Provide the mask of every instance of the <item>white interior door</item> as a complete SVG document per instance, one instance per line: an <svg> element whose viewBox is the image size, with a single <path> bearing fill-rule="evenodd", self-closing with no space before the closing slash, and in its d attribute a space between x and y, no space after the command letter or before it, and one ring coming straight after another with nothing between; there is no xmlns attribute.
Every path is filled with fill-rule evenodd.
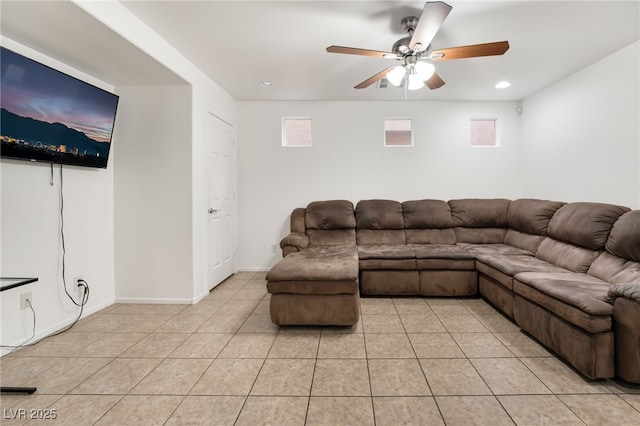
<svg viewBox="0 0 640 426"><path fill-rule="evenodd" d="M210 290L234 272L235 251L234 236L235 212L235 168L234 163L235 155L235 140L233 127L229 124L209 112L206 119L205 143L206 149L207 206L208 230L207 240L208 250L208 274L207 279Z"/></svg>

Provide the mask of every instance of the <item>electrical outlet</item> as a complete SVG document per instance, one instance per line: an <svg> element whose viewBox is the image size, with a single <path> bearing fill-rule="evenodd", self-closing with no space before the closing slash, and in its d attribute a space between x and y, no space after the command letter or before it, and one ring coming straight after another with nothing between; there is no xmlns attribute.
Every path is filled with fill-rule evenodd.
<svg viewBox="0 0 640 426"><path fill-rule="evenodd" d="M33 306L32 292L25 292L27 293L22 293L20 297L20 309L22 310L26 309L30 306L29 305Z"/></svg>
<svg viewBox="0 0 640 426"><path fill-rule="evenodd" d="M74 282L74 288L76 292L80 295L82 295L84 291L84 287L83 285L79 285L81 281L83 281L84 280L82 275L81 275L74 277L73 284Z"/></svg>
<svg viewBox="0 0 640 426"><path fill-rule="evenodd" d="M271 244L271 253L277 253L277 244Z"/></svg>

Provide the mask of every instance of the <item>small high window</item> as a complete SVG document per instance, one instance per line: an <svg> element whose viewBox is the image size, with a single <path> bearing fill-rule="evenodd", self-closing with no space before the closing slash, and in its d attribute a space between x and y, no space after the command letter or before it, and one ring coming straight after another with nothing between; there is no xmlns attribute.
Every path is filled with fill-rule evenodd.
<svg viewBox="0 0 640 426"><path fill-rule="evenodd" d="M312 146L311 122L311 118L302 118L283 118L282 123L282 146L289 147L305 147Z"/></svg>
<svg viewBox="0 0 640 426"><path fill-rule="evenodd" d="M384 124L385 137L384 142L384 146L413 146L412 121L411 119L397 119L385 119Z"/></svg>
<svg viewBox="0 0 640 426"><path fill-rule="evenodd" d="M471 137L470 140L470 145L474 147L493 147L497 146L496 127L496 119L471 119L470 132Z"/></svg>

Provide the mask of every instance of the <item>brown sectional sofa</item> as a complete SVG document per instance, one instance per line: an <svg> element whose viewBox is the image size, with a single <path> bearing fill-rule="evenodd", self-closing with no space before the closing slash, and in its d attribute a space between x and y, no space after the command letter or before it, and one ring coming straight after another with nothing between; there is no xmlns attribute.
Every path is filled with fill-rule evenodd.
<svg viewBox="0 0 640 426"><path fill-rule="evenodd" d="M459 200L417 200L400 203L392 200L362 200L354 207L351 202L343 200L313 202L305 208L294 209L291 218L291 233L281 241L284 257L267 274L267 287L271 295L271 318L275 324L354 325L359 319L358 295L433 296L482 296L521 327L589 378L609 378L616 374L628 381L640 383L640 210L600 203L569 203L528 199L463 199Z"/></svg>

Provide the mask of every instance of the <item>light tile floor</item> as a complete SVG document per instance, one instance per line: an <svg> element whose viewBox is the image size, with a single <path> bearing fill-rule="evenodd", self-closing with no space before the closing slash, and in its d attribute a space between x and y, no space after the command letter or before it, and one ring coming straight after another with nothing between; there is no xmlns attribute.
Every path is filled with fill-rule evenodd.
<svg viewBox="0 0 640 426"><path fill-rule="evenodd" d="M1 395L2 424L152 425L224 425L396 425L404 424L445 425L640 425L640 387L616 380L588 381L542 347L481 299L403 298L362 298L361 303L362 319L355 327L277 327L270 322L264 273L239 273L226 280L197 305L145 305L115 304L82 320L71 331L0 358L2 385L38 386L37 394L29 396ZM29 419L54 413L55 419Z"/></svg>

